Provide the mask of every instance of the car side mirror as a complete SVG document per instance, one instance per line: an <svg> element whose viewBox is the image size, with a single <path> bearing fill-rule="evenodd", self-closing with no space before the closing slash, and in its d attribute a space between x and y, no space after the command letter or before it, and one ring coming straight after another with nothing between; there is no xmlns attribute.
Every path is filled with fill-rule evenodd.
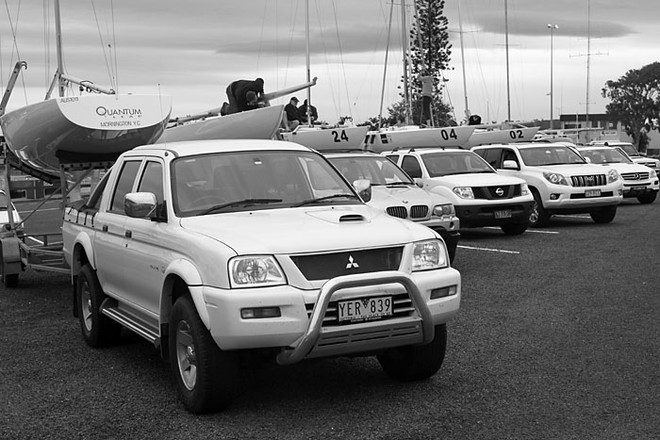
<svg viewBox="0 0 660 440"><path fill-rule="evenodd" d="M415 184L420 188L424 189L424 184L422 180L420 179L414 179Z"/></svg>
<svg viewBox="0 0 660 440"><path fill-rule="evenodd" d="M584 157L584 158L587 164L588 163L592 163L591 158L587 157Z"/></svg>
<svg viewBox="0 0 660 440"><path fill-rule="evenodd" d="M372 197L372 193L371 182L365 179L361 179L353 181L353 186L358 193L358 194L365 203L370 201Z"/></svg>
<svg viewBox="0 0 660 440"><path fill-rule="evenodd" d="M155 194L148 192L127 193L124 200L124 211L129 217L136 218L150 218L155 214L158 202Z"/></svg>
<svg viewBox="0 0 660 440"><path fill-rule="evenodd" d="M503 169L509 169L518 170L520 169L518 163L514 160L504 160L502 166Z"/></svg>

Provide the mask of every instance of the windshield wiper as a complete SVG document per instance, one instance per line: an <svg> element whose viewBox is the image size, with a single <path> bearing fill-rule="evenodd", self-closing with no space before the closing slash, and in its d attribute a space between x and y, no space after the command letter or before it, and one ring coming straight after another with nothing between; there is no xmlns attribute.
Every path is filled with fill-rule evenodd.
<svg viewBox="0 0 660 440"><path fill-rule="evenodd" d="M374 186L383 186L390 187L402 185L404 186L417 185L413 182L407 182L401 181L399 182L393 182L384 184L376 185L371 185Z"/></svg>
<svg viewBox="0 0 660 440"><path fill-rule="evenodd" d="M246 206L244 207L261 204L275 203L282 202L282 199L251 198L250 199L246 199L229 202L215 205L201 212L199 215L206 215L211 213L217 211L221 210L225 208L240 206Z"/></svg>
<svg viewBox="0 0 660 440"><path fill-rule="evenodd" d="M325 201L336 198L347 198L358 199L360 198L352 194L341 193L339 194L335 194L318 198L307 200L294 205L291 207L298 207L306 205L313 204Z"/></svg>

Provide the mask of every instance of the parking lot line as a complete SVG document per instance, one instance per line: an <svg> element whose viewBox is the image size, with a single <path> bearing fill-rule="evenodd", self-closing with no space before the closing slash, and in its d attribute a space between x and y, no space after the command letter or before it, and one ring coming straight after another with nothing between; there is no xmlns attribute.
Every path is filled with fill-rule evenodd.
<svg viewBox="0 0 660 440"><path fill-rule="evenodd" d="M520 252L518 251L512 251L499 249L485 248L468 246L462 245L458 245L457 247L465 249L478 250L483 251L494 252L512 254L520 254Z"/></svg>
<svg viewBox="0 0 660 440"><path fill-rule="evenodd" d="M529 232L545 234L559 234L559 232L555 231L540 230L532 229L528 229L524 232ZM501 228L497 227L484 227L484 229L495 229L499 230Z"/></svg>

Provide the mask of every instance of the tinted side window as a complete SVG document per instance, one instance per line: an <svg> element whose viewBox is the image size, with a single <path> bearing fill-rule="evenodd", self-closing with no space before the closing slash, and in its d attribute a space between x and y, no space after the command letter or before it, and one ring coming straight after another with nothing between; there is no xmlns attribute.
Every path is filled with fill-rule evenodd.
<svg viewBox="0 0 660 440"><path fill-rule="evenodd" d="M155 194L159 205L163 200L163 175L162 166L159 162L149 161L146 165L137 190L141 192L150 192Z"/></svg>
<svg viewBox="0 0 660 440"><path fill-rule="evenodd" d="M485 149L476 151L476 153L486 160L493 168L501 168L501 163L500 159L501 153L501 149Z"/></svg>
<svg viewBox="0 0 660 440"><path fill-rule="evenodd" d="M95 210L99 210L100 204L105 187L106 187L110 172L106 172L106 173L101 180L97 185L90 196L86 204L87 207Z"/></svg>
<svg viewBox="0 0 660 440"><path fill-rule="evenodd" d="M416 157L412 156L406 155L403 159L401 167L410 177L415 178L421 178L422 174L421 167Z"/></svg>
<svg viewBox="0 0 660 440"><path fill-rule="evenodd" d="M124 163L123 167L120 173L112 199L110 211L124 214L124 196L131 191L141 162L139 161L129 161Z"/></svg>

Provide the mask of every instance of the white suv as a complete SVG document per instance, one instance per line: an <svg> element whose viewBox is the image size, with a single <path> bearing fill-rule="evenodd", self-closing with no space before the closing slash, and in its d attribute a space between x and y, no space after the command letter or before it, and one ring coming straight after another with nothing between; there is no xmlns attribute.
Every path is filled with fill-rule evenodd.
<svg viewBox="0 0 660 440"><path fill-rule="evenodd" d="M623 198L623 184L619 174L615 169L607 169L597 165L589 164L570 146L559 143L521 143L517 144L500 144L475 147L472 149L500 172L525 179L534 195L535 207L530 218L530 226L546 227L552 214L589 213L596 223L609 223L615 218L617 206Z"/></svg>
<svg viewBox="0 0 660 440"><path fill-rule="evenodd" d="M367 204L386 212L392 216L410 220L424 225L439 233L445 242L451 260L453 261L460 235L460 221L457 216L453 204L446 198L436 194L432 194L422 189L400 168L387 158L375 153L361 151L323 152L326 157L342 174L351 183L361 179L365 179L371 181L372 196Z"/></svg>
<svg viewBox="0 0 660 440"><path fill-rule="evenodd" d="M423 188L430 192L442 195L451 200L454 205L462 227L499 226L505 234L512 235L522 234L527 228L533 204L533 198L525 181L518 178L499 174L479 156L467 150L454 149L421 148L396 150L382 153L396 163L413 178L423 184Z"/></svg>
<svg viewBox="0 0 660 440"><path fill-rule="evenodd" d="M656 176L660 177L660 160L647 157L639 152L634 145L628 142L616 141L592 141L587 145L594 146L607 146L615 148L627 155L633 162L652 168L655 172Z"/></svg>
<svg viewBox="0 0 660 440"><path fill-rule="evenodd" d="M656 199L659 189L659 179L653 170L646 166L633 162L627 155L617 148L601 145L592 145L590 146L581 146L577 147L577 151L589 162L595 164L612 167L618 171L623 181L623 194L624 198L629 198L636 197L640 203L645 204L651 203Z"/></svg>

